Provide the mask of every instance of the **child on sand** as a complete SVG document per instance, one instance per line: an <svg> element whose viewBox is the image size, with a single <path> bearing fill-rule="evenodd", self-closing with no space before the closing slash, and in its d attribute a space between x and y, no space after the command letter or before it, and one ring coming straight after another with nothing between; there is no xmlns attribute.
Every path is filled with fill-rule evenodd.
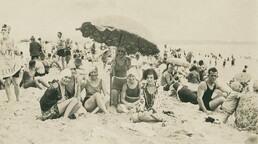
<svg viewBox="0 0 258 144"><path fill-rule="evenodd" d="M230 93L227 98L222 105L222 108L225 113L225 116L223 118L223 123L226 123L230 115L231 115L235 112L238 102L240 98L240 93L242 89L242 84L241 86L240 82L234 82L229 86L231 87L233 91L231 92Z"/></svg>

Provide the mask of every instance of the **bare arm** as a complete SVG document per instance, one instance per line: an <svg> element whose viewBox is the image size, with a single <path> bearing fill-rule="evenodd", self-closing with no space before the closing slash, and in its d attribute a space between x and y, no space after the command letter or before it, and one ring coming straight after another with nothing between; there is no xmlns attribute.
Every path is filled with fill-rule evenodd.
<svg viewBox="0 0 258 144"><path fill-rule="evenodd" d="M80 102L81 90L81 85L78 79L78 77L76 77L75 80L75 93L74 97L78 99Z"/></svg>
<svg viewBox="0 0 258 144"><path fill-rule="evenodd" d="M104 96L108 96L107 90L106 89L104 80L102 78L102 89Z"/></svg>
<svg viewBox="0 0 258 144"><path fill-rule="evenodd" d="M201 109L205 112L207 112L207 109L205 107L202 99L205 91L206 91L207 87L206 83L204 81L200 83L197 90L197 97L198 95L197 100L199 105Z"/></svg>
<svg viewBox="0 0 258 144"><path fill-rule="evenodd" d="M168 85L171 85L173 83L174 79L175 78L170 79L170 76L168 72L166 72L165 75L166 81Z"/></svg>

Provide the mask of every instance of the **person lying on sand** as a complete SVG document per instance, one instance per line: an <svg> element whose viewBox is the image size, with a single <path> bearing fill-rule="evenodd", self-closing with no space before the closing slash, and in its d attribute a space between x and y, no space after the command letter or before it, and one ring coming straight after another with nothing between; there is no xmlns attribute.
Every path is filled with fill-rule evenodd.
<svg viewBox="0 0 258 144"><path fill-rule="evenodd" d="M197 99L197 94L192 91L185 86L184 86L177 82L176 82L172 85L174 89L175 90L179 100L182 102L189 102L193 104L198 104Z"/></svg>

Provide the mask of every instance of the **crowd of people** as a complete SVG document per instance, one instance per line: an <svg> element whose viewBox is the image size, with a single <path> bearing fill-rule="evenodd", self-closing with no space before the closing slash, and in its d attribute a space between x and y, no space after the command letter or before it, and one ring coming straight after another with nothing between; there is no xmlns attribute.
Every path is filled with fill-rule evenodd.
<svg viewBox="0 0 258 144"><path fill-rule="evenodd" d="M112 58L111 54L105 53L104 58L96 59L102 62L103 66L99 67L93 65L89 66L84 65L84 60L93 63L92 59L87 59L85 54L72 47L72 42L69 38L65 40L62 33L58 31L57 36L58 40L50 50L46 50L42 42L36 41L34 35L30 39L29 51L31 57L27 64L23 65L11 75L1 78L3 82L7 97L7 101L10 101L10 85L13 84L17 102L19 99L19 94L20 88L26 89L30 87L38 88L45 91L43 95L40 99L40 106L42 114L39 118L44 121L48 119L62 118L67 119L75 119L80 108L90 113L95 113L102 112L111 116L115 109L116 112L136 113L138 114L134 121L164 121L160 116L162 107L157 104L159 97L174 96L181 102L189 102L199 107L199 110L209 115L214 111L221 109L226 113L222 122L226 123L229 116L235 112L243 94L251 93L257 95L258 91L257 82L254 82L253 89L253 93L244 88L249 86L237 81L233 81L226 87L217 83L219 73L216 67L207 68L203 60L191 62L192 54L182 54L178 55L175 53L170 57L184 58L192 65L189 69L173 63L167 62L168 55L150 57L149 62L138 60L142 57L141 54L132 55L128 55L125 47L118 47L112 60L109 62L106 57ZM10 57L14 55L21 58L21 53L14 46L14 42L9 36L11 28L7 25L3 25L1 32L1 46L0 51L1 59L10 60ZM111 65L106 72L110 72L110 87L107 87L106 79L99 77L99 73L108 67L105 65ZM51 69L56 67L60 72L58 77L48 82L43 76L51 74ZM248 127L258 133L257 122L257 118L247 122L253 125ZM189 84L197 85L196 89L190 88ZM165 69L160 69L165 64ZM81 92L85 90L85 95ZM52 51L47 54L46 51ZM247 67L245 67L245 72L247 71ZM240 115L243 113L235 113ZM58 62L61 61L61 66Z"/></svg>

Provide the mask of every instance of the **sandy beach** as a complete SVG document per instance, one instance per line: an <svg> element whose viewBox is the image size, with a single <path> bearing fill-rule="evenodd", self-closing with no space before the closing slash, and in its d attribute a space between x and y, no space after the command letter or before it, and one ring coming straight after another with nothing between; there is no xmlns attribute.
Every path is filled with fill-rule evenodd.
<svg viewBox="0 0 258 144"><path fill-rule="evenodd" d="M161 105L161 111L172 111L175 115L169 116L164 114L162 115L167 122L151 123L147 123L143 122L139 123L134 123L130 121L131 114L112 114L110 117L102 113L94 115L87 113L83 116L79 116L74 120L64 121L61 119L42 121L36 119L41 113L39 104L39 100L45 91L34 88L29 88L27 89L21 89L20 101L18 103L13 96L12 101L8 103L5 102L6 98L4 89L0 91L0 111L1 115L0 120L0 143L6 144L21 143L33 143L37 144L50 143L91 143L119 144L123 143L127 144L131 144L135 143L140 144L159 144L174 143L179 144L184 143L188 144L192 143L207 144L243 144L246 139L255 134L243 131L238 131L234 126L234 116L230 116L228 124L218 124L205 122L206 114L198 110L200 106L187 103L182 103L172 96L168 96L162 92L160 94L159 101L159 105ZM221 119L223 111L218 110L210 116L216 119ZM49 79L53 78L58 75L58 71L54 69L49 75ZM102 73L102 77L106 76Z"/></svg>

